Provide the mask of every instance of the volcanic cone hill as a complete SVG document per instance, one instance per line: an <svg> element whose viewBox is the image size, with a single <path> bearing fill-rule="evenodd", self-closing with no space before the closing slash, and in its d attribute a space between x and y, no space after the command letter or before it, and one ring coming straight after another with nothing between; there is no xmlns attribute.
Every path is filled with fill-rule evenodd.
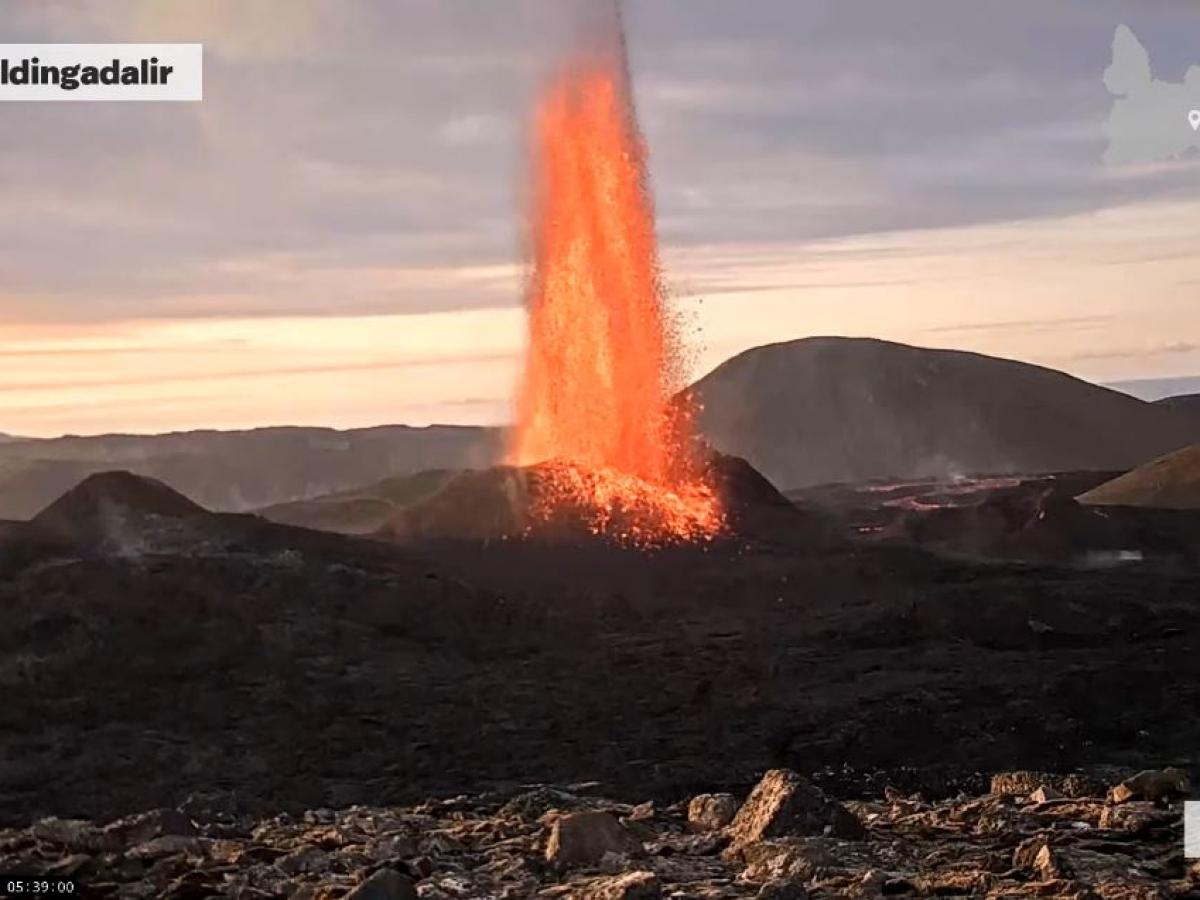
<svg viewBox="0 0 1200 900"><path fill-rule="evenodd" d="M82 559L133 562L151 556L159 561L174 558L222 567L237 559L256 560L263 572L294 567L299 559L310 556L337 560L340 566L372 565L398 557L399 550L374 540L277 523L252 514L210 512L157 480L118 470L89 476L26 523L0 520L0 582L32 566L55 561L68 563Z"/></svg>
<svg viewBox="0 0 1200 900"><path fill-rule="evenodd" d="M268 506L256 511L258 515L275 522L326 531L363 535L375 532L386 524L400 508L434 494L460 473L456 469L434 469L386 479L355 489L330 493L304 500Z"/></svg>
<svg viewBox="0 0 1200 900"><path fill-rule="evenodd" d="M1082 495L1079 499L1083 504L1141 507L1182 510L1200 510L1200 443L1161 457L1101 485Z"/></svg>
<svg viewBox="0 0 1200 900"><path fill-rule="evenodd" d="M531 497L536 493L541 471L537 466L525 468L505 465L477 471L462 472L434 494L395 513L379 530L379 536L398 541L433 539L489 540L519 536L530 524Z"/></svg>
<svg viewBox="0 0 1200 900"><path fill-rule="evenodd" d="M30 524L37 531L77 545L105 547L145 541L154 531L178 526L211 515L203 508L158 480L122 471L112 471L89 476L34 517Z"/></svg>
<svg viewBox="0 0 1200 900"><path fill-rule="evenodd" d="M829 482L886 478L939 477L964 473L1041 472L1127 468L1200 439L1200 422L1169 407L1148 403L1043 367L966 352L924 349L877 340L821 336L751 349L723 363L689 389L704 408L698 420L703 434L721 451L746 458L777 486L788 489Z"/></svg>
<svg viewBox="0 0 1200 900"><path fill-rule="evenodd" d="M587 512L582 506L558 505L548 520L535 514L555 480L561 477L565 464L556 460L527 467L503 466L460 473L438 492L399 511L380 529L379 536L398 542L430 540L486 541L527 536L554 541L588 539ZM790 538L826 546L837 540L824 517L799 510L745 460L714 453L708 464L711 482L720 496L733 533L766 538ZM611 532L620 534L625 527L619 510Z"/></svg>

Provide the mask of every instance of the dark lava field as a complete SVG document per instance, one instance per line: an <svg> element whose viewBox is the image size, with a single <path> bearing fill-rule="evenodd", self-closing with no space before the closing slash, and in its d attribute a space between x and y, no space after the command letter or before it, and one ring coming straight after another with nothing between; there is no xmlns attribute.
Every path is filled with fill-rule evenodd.
<svg viewBox="0 0 1200 900"><path fill-rule="evenodd" d="M1193 766L1200 737L1199 519L1079 507L1069 497L1103 480L1104 475L811 490L783 499L749 492L741 533L706 546L637 551L585 540L427 540L403 545L277 525L252 516L208 513L156 482L127 475L94 476L32 522L7 524L0 542L0 823L16 826L49 815L104 820L221 791L249 815L366 803L382 805L537 783L599 782L610 797L674 802L700 790L745 790L769 767L795 769L842 798L877 794L885 784L935 797L985 788L989 772L1008 769L1122 772L1153 766Z"/></svg>

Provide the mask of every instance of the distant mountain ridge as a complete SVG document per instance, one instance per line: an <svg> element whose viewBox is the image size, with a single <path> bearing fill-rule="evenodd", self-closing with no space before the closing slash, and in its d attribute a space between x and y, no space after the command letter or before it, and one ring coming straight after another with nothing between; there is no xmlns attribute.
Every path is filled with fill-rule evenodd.
<svg viewBox="0 0 1200 900"><path fill-rule="evenodd" d="M957 351L924 349L878 340L823 336L751 349L726 361L686 390L704 406L698 420L702 434L720 451L746 459L783 491L831 482L952 476L956 474L1129 469L1200 440L1200 397L1179 397L1152 403L1048 369L1016 361ZM384 481L429 471L490 467L503 458L504 429L441 425L422 427L389 425L343 431L325 428L281 427L229 432L199 431L148 436L124 435L0 441L0 519L27 519L89 475L118 468L158 480L214 511L247 511L317 500L301 507L268 510L267 515L295 524L332 515L352 530L371 529L393 500Z"/></svg>
<svg viewBox="0 0 1200 900"><path fill-rule="evenodd" d="M969 473L1037 472L1126 469L1200 439L1200 421L1166 405L1153 404L1040 366L967 352L924 349L880 340L816 337L759 347L734 356L688 389L701 406L700 429L719 450L748 459L773 482L788 489L830 482L896 477L943 477Z"/></svg>
<svg viewBox="0 0 1200 900"><path fill-rule="evenodd" d="M119 468L161 481L207 508L222 511L243 511L353 488L388 477L442 467L465 468L490 464L500 451L502 440L500 429L434 425L425 427L394 425L343 431L321 428L268 428L234 432L200 431L148 436L114 435L33 440L0 445L0 518L27 519L89 475Z"/></svg>

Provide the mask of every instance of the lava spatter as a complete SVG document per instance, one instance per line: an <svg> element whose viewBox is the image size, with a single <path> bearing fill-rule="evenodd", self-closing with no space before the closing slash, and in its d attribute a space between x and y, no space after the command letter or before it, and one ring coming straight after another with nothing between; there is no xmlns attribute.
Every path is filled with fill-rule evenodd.
<svg viewBox="0 0 1200 900"><path fill-rule="evenodd" d="M692 410L673 396L683 385L682 352L661 280L653 211L646 170L646 149L637 126L621 52L590 54L564 68L543 97L537 122L532 233L532 264L527 291L528 345L524 373L517 399L517 424L510 460L523 466L551 460L560 465L544 496L542 513L549 518L555 506L586 507L591 530L640 544L710 538L724 527L720 503L696 454ZM613 522L626 523L614 534Z"/></svg>

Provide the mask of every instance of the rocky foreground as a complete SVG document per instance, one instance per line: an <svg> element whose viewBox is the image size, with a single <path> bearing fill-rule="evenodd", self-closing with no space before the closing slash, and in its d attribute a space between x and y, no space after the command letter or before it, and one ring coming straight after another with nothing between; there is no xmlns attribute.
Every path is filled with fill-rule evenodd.
<svg viewBox="0 0 1200 900"><path fill-rule="evenodd" d="M0 831L0 872L74 877L81 896L136 898L354 898L358 900L406 900L410 898L587 898L591 900L651 900L655 898L787 898L972 896L994 898L1158 898L1200 895L1200 864L1183 859L1181 799L1189 788L1186 774L1179 771L1144 772L1110 788L1088 778L1014 771L994 776L987 795L934 802L888 789L881 798L840 803L789 769L769 771L744 801L730 794L708 794L662 808L651 802L631 805L598 797L596 784L532 788L427 802L413 807L354 807L261 819L240 812L236 794L195 794L176 809L161 809L100 825L81 820L46 818L25 829Z"/></svg>

